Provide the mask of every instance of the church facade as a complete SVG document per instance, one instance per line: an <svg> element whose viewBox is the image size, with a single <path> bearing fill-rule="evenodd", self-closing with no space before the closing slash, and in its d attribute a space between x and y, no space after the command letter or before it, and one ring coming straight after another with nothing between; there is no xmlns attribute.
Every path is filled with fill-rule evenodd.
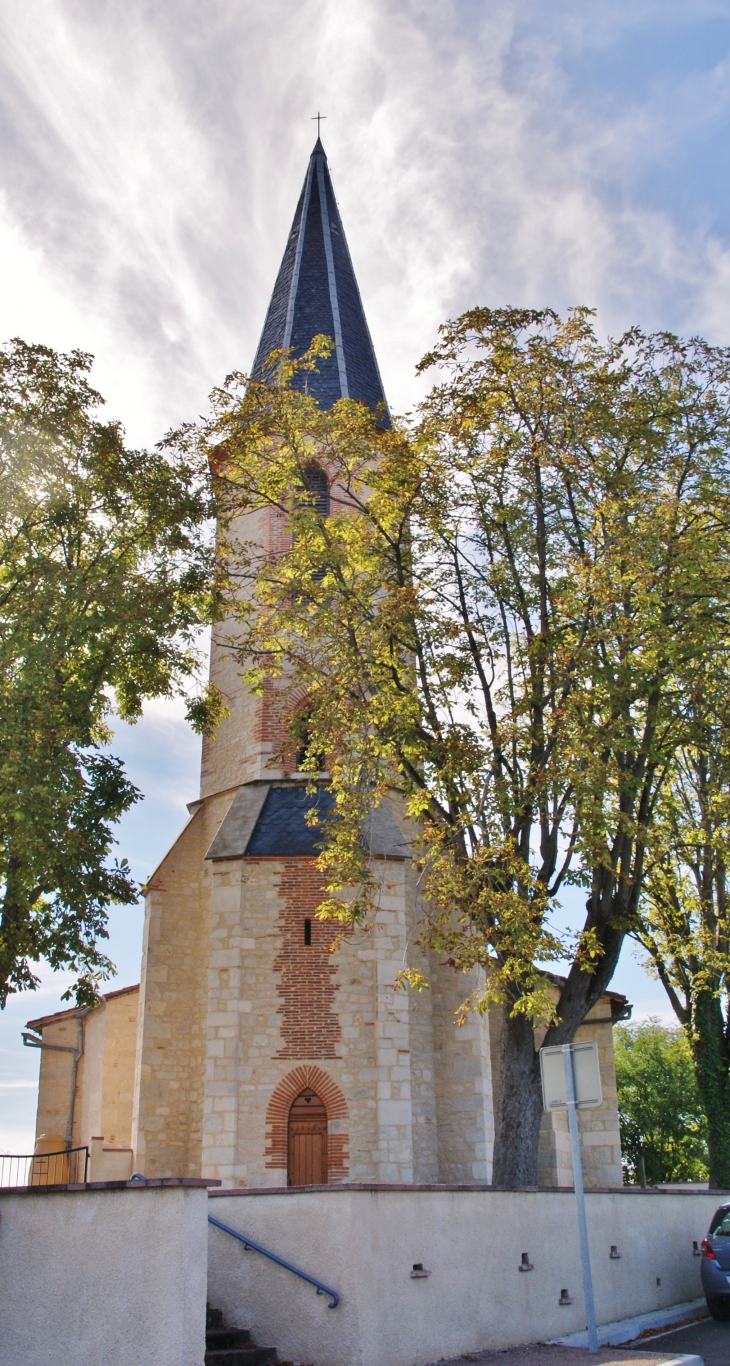
<svg viewBox="0 0 730 1366"><path fill-rule="evenodd" d="M424 955L418 944L422 907L409 853L408 828L394 798L372 815L367 840L379 891L372 924L346 932L333 952L334 926L315 919L322 888L316 860L317 831L304 818L312 801L327 806L326 786L309 796L293 755L288 761L270 702L247 691L225 647L225 624L212 632L211 677L225 697L230 715L203 747L200 796L189 804L190 821L148 882L141 981L137 992L111 993L90 1017L73 1010L29 1022L45 1043L70 1038L72 1048L43 1052L38 1119L38 1151L71 1133L75 1144L96 1139L97 1176L107 1171L214 1177L230 1188L337 1183L480 1183L490 1181L495 1107L500 1085L500 1010L455 1025L456 1008L479 983ZM274 348L291 346L300 355L318 332L333 337L336 349L307 384L324 407L349 396L385 413L385 396L322 144L313 150L254 364L257 374ZM611 1024L624 1013L625 998L607 991L578 1034L599 1043L604 1097L602 1106L581 1116L587 1186L622 1183ZM563 1115L545 1116L540 1149L540 1183L572 1185L567 1126ZM407 966L425 973L431 986L421 994L395 989L396 974ZM256 536L274 552L282 532L274 512L257 515ZM114 1134L105 1133L104 1085L115 1097ZM73 1040L85 1029L86 1039L69 1083ZM124 1019L125 1048L118 1047L116 1018ZM129 1044L131 1018L137 1034L134 1055Z"/></svg>

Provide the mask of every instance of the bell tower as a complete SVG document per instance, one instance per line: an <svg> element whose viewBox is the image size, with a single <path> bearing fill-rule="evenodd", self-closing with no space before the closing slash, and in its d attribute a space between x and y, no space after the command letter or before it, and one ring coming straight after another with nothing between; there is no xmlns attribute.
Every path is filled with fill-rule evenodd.
<svg viewBox="0 0 730 1366"><path fill-rule="evenodd" d="M295 357L303 355L316 335L326 335L335 341L334 354L319 362L318 370L298 379L325 410L346 396L382 413L381 421L388 423L385 395L322 143L316 139L271 298L252 369L253 376L261 379L268 356L275 350L292 348ZM283 777L280 771L271 768L271 758L279 743L265 699L254 698L243 689L235 662L227 660L224 641L231 628L224 622L212 631L211 677L225 697L231 715L214 738L204 741L201 780L201 799L240 782ZM246 534L257 534L266 550L276 549L278 526L274 514L261 514L254 532L249 527Z"/></svg>
<svg viewBox="0 0 730 1366"><path fill-rule="evenodd" d="M319 833L305 818L313 803L325 818L331 800L324 783L313 796L303 775L283 764L271 700L249 693L226 649L226 623L213 630L210 675L225 697L230 716L203 746L200 797L189 804L191 819L148 883L132 1142L136 1167L148 1176L204 1174L233 1187L332 1182L482 1181L489 1178L492 1143L492 1097L488 1017L475 1017L459 1031L453 1028L454 1011L471 986L450 969L425 961L418 945L419 891L409 852L409 831L395 800L372 813L365 839L379 886L377 911L370 929L354 929L331 951L335 930L314 915L323 893L316 857ZM252 367L259 377L272 350L290 346L300 356L318 333L334 339L334 351L305 382L323 409L345 396L363 402L388 423L385 395L322 143L316 139ZM420 994L395 990L396 973L408 965L426 973L432 989ZM254 534L273 552L280 532L275 512L258 513Z"/></svg>

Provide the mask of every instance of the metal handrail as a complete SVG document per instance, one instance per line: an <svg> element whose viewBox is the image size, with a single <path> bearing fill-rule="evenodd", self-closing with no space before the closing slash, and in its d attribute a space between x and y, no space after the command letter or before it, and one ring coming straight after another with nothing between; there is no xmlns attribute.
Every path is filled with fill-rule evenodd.
<svg viewBox="0 0 730 1366"><path fill-rule="evenodd" d="M89 1150L86 1146L47 1153L23 1154L0 1154L0 1189L9 1189L33 1186L40 1187L73 1184L86 1184L88 1174Z"/></svg>
<svg viewBox="0 0 730 1366"><path fill-rule="evenodd" d="M335 1309L339 1302L339 1296L337 1292L301 1270L255 1242L246 1236L226 1225L209 1214L208 1221L215 1226L243 1243L245 1247L258 1252L302 1279L314 1285L318 1295L323 1293L332 1297L332 1302L326 1307Z"/></svg>

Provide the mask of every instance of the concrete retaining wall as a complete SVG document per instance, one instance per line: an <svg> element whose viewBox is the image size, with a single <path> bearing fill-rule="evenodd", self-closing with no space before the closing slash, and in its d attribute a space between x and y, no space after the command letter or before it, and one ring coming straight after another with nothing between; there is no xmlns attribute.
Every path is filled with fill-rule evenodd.
<svg viewBox="0 0 730 1366"><path fill-rule="evenodd" d="M110 1185L54 1191L0 1191L0 1366L100 1366L203 1366L207 1265L209 1302L224 1311L230 1323L251 1328L260 1344L277 1346L281 1357L324 1366L416 1366L465 1351L559 1337L585 1327L573 1194L566 1191L504 1192L475 1188L394 1187L212 1193L188 1180L139 1187ZM613 1191L586 1195L598 1318L605 1323L687 1301L701 1294L698 1262L691 1244L703 1237L720 1197L706 1193ZM207 1223L208 1212L336 1289L342 1298L336 1310L310 1286ZM524 1275L517 1269L524 1251L535 1268ZM412 1279L413 1263L422 1263L431 1275ZM557 1303L565 1286L574 1300L567 1308ZM610 1260L610 1245L616 1245L621 1258Z"/></svg>
<svg viewBox="0 0 730 1366"><path fill-rule="evenodd" d="M314 1191L218 1192L210 1196L210 1213L338 1290L342 1300L335 1310L309 1285L210 1226L208 1302L222 1309L231 1323L251 1328L259 1344L277 1346L281 1357L328 1366L415 1366L462 1352L553 1338L585 1328L574 1196L568 1191L508 1192L487 1190L402 1188L334 1189ZM603 1324L701 1296L699 1258L693 1256L693 1242L705 1236L718 1195L617 1190L586 1195L598 1321ZM423 1263L430 1277L411 1279L413 1263ZM517 1269L525 1251L535 1268L524 1275ZM559 1306L561 1288L568 1288L574 1304ZM610 1260L611 1245L616 1245L621 1258Z"/></svg>
<svg viewBox="0 0 730 1366"><path fill-rule="evenodd" d="M205 1334L207 1195L203 1185L172 1182L166 1185L26 1192L0 1191L0 1366L144 1366L202 1366Z"/></svg>

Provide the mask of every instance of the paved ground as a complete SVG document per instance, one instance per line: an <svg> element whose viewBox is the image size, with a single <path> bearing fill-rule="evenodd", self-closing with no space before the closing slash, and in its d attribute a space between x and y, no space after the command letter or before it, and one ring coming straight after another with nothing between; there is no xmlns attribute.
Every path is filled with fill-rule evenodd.
<svg viewBox="0 0 730 1366"><path fill-rule="evenodd" d="M469 1363L476 1363L480 1366L663 1366L680 1352L688 1353L701 1350L694 1346L666 1348L664 1338L661 1342L616 1348L610 1347L601 1348L595 1357L585 1348L566 1347L552 1344L539 1344L500 1351L484 1351L442 1361L437 1366L465 1366ZM723 1354L713 1359L705 1357L705 1366L730 1366L729 1337ZM730 1325L716 1324L721 1330ZM695 1332L694 1328L685 1331Z"/></svg>
<svg viewBox="0 0 730 1366"><path fill-rule="evenodd" d="M730 1366L730 1322L716 1322L709 1318L692 1325L648 1339L644 1337L635 1344L643 1350L665 1352L667 1356L694 1353L701 1356L706 1366Z"/></svg>
<svg viewBox="0 0 730 1366"><path fill-rule="evenodd" d="M672 1331L645 1337L619 1347L602 1347L597 1356L592 1356L586 1348L574 1348L551 1344L537 1344L500 1351L489 1350L440 1361L437 1366L523 1366L661 1366L682 1354L696 1354L702 1358L705 1366L730 1366L730 1322L717 1322L708 1318Z"/></svg>

